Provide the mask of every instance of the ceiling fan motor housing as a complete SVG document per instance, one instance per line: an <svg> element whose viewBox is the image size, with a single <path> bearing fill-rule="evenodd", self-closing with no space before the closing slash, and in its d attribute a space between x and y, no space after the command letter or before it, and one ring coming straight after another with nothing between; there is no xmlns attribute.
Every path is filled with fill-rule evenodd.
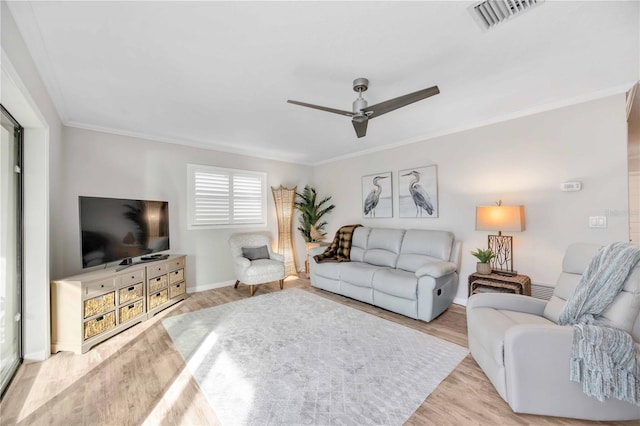
<svg viewBox="0 0 640 426"><path fill-rule="evenodd" d="M368 106L368 102L363 98L360 96L353 102L352 106L352 110L354 113L358 113Z"/></svg>
<svg viewBox="0 0 640 426"><path fill-rule="evenodd" d="M358 78L353 81L353 90L359 93L363 92L367 90L369 85L369 80L365 78Z"/></svg>

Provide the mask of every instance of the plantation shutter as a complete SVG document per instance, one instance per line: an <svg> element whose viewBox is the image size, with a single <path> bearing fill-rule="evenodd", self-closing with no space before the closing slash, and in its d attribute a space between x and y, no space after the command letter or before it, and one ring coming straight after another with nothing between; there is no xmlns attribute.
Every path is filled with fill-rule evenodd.
<svg viewBox="0 0 640 426"><path fill-rule="evenodd" d="M262 180L259 176L240 173L232 175L233 200L232 217L233 224L254 224L261 223L263 213L262 198L263 184Z"/></svg>
<svg viewBox="0 0 640 426"><path fill-rule="evenodd" d="M266 225L266 173L194 165L189 164L188 168L190 180L189 211L190 227L201 227L227 225Z"/></svg>

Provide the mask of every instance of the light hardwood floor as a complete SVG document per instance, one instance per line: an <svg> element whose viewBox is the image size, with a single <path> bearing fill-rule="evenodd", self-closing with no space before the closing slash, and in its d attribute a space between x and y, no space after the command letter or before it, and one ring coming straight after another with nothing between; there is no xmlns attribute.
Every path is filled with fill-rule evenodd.
<svg viewBox="0 0 640 426"><path fill-rule="evenodd" d="M27 363L22 366L0 405L0 424L43 425L51 424L60 425L212 425L219 424L215 414L195 381L188 372L182 359L160 321L164 317L180 314L249 297L249 288L241 285L237 290L229 287L192 294L189 298L159 314L155 318L135 326L81 355L64 352L56 354L45 362ZM515 414L499 396L475 361L469 354L426 400L408 421L408 425L595 425L606 423L580 421L568 419ZM466 319L464 307L453 305L442 315L430 323L415 320L340 296L312 288L306 279L285 281L285 288L298 287L327 298L466 347ZM256 295L279 290L277 282L258 287ZM606 424L632 425L640 422L619 422Z"/></svg>

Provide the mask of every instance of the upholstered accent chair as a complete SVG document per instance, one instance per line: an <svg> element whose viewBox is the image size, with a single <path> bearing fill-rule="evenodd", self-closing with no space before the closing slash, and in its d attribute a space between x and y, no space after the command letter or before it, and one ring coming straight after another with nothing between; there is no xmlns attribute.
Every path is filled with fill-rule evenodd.
<svg viewBox="0 0 640 426"><path fill-rule="evenodd" d="M278 281L281 290L283 287L283 283L285 276L285 269L283 256L272 251L270 236L266 233L238 233L230 236L229 244L233 261L236 278L234 288L237 288L240 283L250 286L250 295L254 296L257 285Z"/></svg>
<svg viewBox="0 0 640 426"><path fill-rule="evenodd" d="M602 402L583 393L581 384L569 380L573 338L573 327L558 325L560 313L566 302L577 286L583 273L600 246L591 244L572 244L566 251L561 272L552 298L548 301L515 294L477 294L468 299L467 306L468 343L471 354L490 380L500 395L515 412L593 420L631 420L640 419L640 406L614 399L608 399ZM631 334L636 344L640 346L640 263L629 274L621 291L602 315L609 326L623 330Z"/></svg>

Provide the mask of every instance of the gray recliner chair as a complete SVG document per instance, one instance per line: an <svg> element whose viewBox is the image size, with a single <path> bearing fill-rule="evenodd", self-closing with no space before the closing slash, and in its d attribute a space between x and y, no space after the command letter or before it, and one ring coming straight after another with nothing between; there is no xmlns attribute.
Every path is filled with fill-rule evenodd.
<svg viewBox="0 0 640 426"><path fill-rule="evenodd" d="M526 296L511 294L477 294L468 299L467 308L468 341L471 354L493 384L500 395L515 412L593 420L629 420L640 419L640 406L613 399L602 402L583 393L581 384L569 380L569 373L573 339L573 327L557 325L560 313L568 297L575 289L586 267L600 246L591 244L573 244L566 251L563 262L563 269L551 300L547 301ZM640 264L638 264L626 279L623 289L603 314L608 326L624 330L631 334L636 344L640 346Z"/></svg>

